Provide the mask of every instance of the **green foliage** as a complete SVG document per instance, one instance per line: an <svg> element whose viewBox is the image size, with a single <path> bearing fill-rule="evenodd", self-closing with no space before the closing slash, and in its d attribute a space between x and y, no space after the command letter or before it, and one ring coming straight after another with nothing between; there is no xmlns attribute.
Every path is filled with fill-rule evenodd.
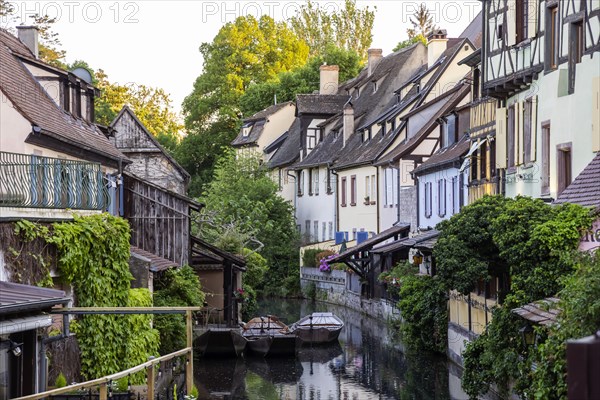
<svg viewBox="0 0 600 400"><path fill-rule="evenodd" d="M65 375L61 372L60 372L56 379L55 384L55 388L61 388L67 386L67 381Z"/></svg>
<svg viewBox="0 0 600 400"><path fill-rule="evenodd" d="M272 105L276 96L278 102L291 101L295 100L297 94L311 93L319 89L320 75L320 66L324 64L339 66L339 81L343 82L353 78L359 74L362 64L359 55L352 50L347 50L330 45L319 54L310 58L306 64L289 72L281 72L274 80L266 81L261 81L251 84L240 98L240 107L243 115L249 116Z"/></svg>
<svg viewBox="0 0 600 400"><path fill-rule="evenodd" d="M444 352L447 341L447 290L438 278L424 275L407 274L401 278L402 282L400 288L400 300L398 306L405 323L401 325L401 330L403 341L408 347L423 348L433 351Z"/></svg>
<svg viewBox="0 0 600 400"><path fill-rule="evenodd" d="M104 213L85 217L74 215L73 222L54 223L51 229L30 222L22 221L16 225L21 234L31 239L38 237L55 246L58 253L58 265L61 275L65 281L73 286L78 305L82 307L120 307L130 305L152 305L148 290L130 291L130 282L133 278L129 270L129 225L124 219ZM76 333L80 351L82 374L86 379L92 379L126 369L143 362L151 355L155 355L158 344L158 336L154 330L150 329L150 318L146 316L91 315L82 317L72 323L72 331Z"/></svg>
<svg viewBox="0 0 600 400"><path fill-rule="evenodd" d="M419 34L415 36L403 41L400 41L393 50L395 52L407 47L409 47L414 44L419 42L426 46L427 46L428 42L426 38L421 34Z"/></svg>
<svg viewBox="0 0 600 400"><path fill-rule="evenodd" d="M241 305L242 319L247 321L256 316L258 308L257 298L256 291L250 286L244 283L242 288L244 292L244 299Z"/></svg>
<svg viewBox="0 0 600 400"><path fill-rule="evenodd" d="M309 248L310 249L305 249L302 256L303 264L304 267L315 268L319 265L320 259L317 259L317 254L321 253L327 250L324 249L316 248L313 249Z"/></svg>
<svg viewBox="0 0 600 400"><path fill-rule="evenodd" d="M200 232L210 243L215 243L226 234L233 232L243 238L239 241L245 247L259 243L258 253L267 260L269 270L265 277L265 286L270 286L273 294L286 295L284 288L281 284L287 276L294 276L298 279L297 245L298 241L291 205L277 194L277 187L270 177L261 160L260 153L251 153L235 154L234 150L228 150L225 155L217 164L213 181L209 185L200 200L207 206L203 210L204 223L200 228ZM225 248L236 254L242 253L243 248Z"/></svg>
<svg viewBox="0 0 600 400"><path fill-rule="evenodd" d="M306 286L304 290L304 297L312 301L315 301L317 292L316 286L315 282L310 281Z"/></svg>
<svg viewBox="0 0 600 400"><path fill-rule="evenodd" d="M576 339L594 334L600 325L600 252L596 251L595 255L583 254L576 262L576 271L562 280L564 287L559 294L560 300L558 306L561 310L557 324L553 325L543 334L547 336L547 340L536 347L530 355L529 361L534 361L538 367L534 370L526 367L532 365L525 362L523 381L529 383L523 391L527 398L538 399L567 399L566 370L566 340L571 339Z"/></svg>
<svg viewBox="0 0 600 400"><path fill-rule="evenodd" d="M198 277L192 268L187 266L177 269L173 269L166 271L162 274L161 279L155 282L154 302L155 306L201 306L204 304L205 296L201 289L201 285ZM184 316L176 314L155 315L154 324L155 328L160 332L160 344L159 353L164 355L186 347L186 325Z"/></svg>
<svg viewBox="0 0 600 400"><path fill-rule="evenodd" d="M254 289L262 289L264 281L263 282L264 277L268 270L267 260L257 252L244 248L242 254L246 262L246 271L243 275L244 287L248 286Z"/></svg>
<svg viewBox="0 0 600 400"><path fill-rule="evenodd" d="M158 330L152 328L152 315L141 314L127 316L127 321L128 325L127 329L128 335L126 345L126 352L129 364L134 365L138 365L147 361L149 355L156 355L159 351L160 336ZM149 289L129 289L129 293L127 307L152 307L153 303L152 296ZM145 382L146 376L144 372L140 372L131 376L131 384L141 384Z"/></svg>
<svg viewBox="0 0 600 400"><path fill-rule="evenodd" d="M437 225L441 233L434 251L436 257L438 276L447 290L455 289L464 294L470 293L479 279L487 279L491 276L510 277L510 288L506 287L498 294L503 306L494 310L492 321L475 341L469 344L463 355L465 366L462 388L473 398L485 393L493 382L504 395L508 392L508 385L511 380L517 380L518 385L528 385L519 370L519 359L525 352L518 330L523 324L510 310L530 302L556 295L562 287L562 278L571 274L575 265L571 256L577 247L581 231L591 225L592 219L589 210L576 205L567 204L552 207L539 200L523 197L511 199L498 196L488 196L462 209L460 213Z"/></svg>
<svg viewBox="0 0 600 400"><path fill-rule="evenodd" d="M199 392L197 387L195 386L197 385L193 385L192 390L190 394L194 399L198 399L199 397Z"/></svg>
<svg viewBox="0 0 600 400"><path fill-rule="evenodd" d="M366 59L368 49L372 42L372 32L375 16L376 7L371 11L368 6L363 9L357 8L355 0L344 0L344 7L330 13L331 7L322 7L317 3L309 0L301 6L296 16L292 17L289 21L291 27L297 36L309 46L311 56L323 54L327 47L333 45L341 49L351 50L360 55L362 59Z"/></svg>

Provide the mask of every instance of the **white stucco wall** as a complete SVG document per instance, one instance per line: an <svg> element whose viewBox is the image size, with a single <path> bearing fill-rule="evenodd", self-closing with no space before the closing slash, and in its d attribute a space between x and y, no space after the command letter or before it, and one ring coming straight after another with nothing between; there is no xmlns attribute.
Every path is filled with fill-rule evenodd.
<svg viewBox="0 0 600 400"><path fill-rule="evenodd" d="M440 222L449 218L460 211L460 192L462 189L463 203L465 206L468 200L468 188L466 184L468 176L467 169L463 174L463 184L461 188L460 183L458 168L450 168L422 175L418 177L418 220L419 228L424 229L429 227L434 228ZM440 195L438 186L438 182L443 179L446 179L445 186L445 196L446 204L445 211L443 216L439 215L438 202ZM431 216L426 216L425 203L425 184L431 183L432 192L431 199L432 199ZM456 178L454 196L452 189L452 179Z"/></svg>
<svg viewBox="0 0 600 400"><path fill-rule="evenodd" d="M593 103L592 99L593 79L600 77L600 67L598 63L598 53L594 53L593 59L588 55L583 56L581 63L576 65L576 74L575 89L574 94L558 97L560 69L567 69L567 64L546 75L540 73L540 78L532 84L529 91L520 93L510 98L507 103L508 106L529 97L537 95L538 103L538 111L535 130L536 140L536 159L529 168L525 166L518 166L514 174L507 174L506 187L506 196L513 197L517 195L524 195L537 198L541 197L542 175L542 123L550 121L550 198L557 198L557 144L571 143L572 179L574 180L577 176L594 157L592 149L592 121Z"/></svg>
<svg viewBox="0 0 600 400"><path fill-rule="evenodd" d="M309 195L309 174L307 169L304 170L305 177L304 181L303 196L296 196L296 222L300 227L300 231L303 236L307 234L306 224L309 220L310 228L310 242L329 240L333 238L337 229L336 227L335 180L335 175L332 175L332 194L327 194L327 169L324 165L319 168L319 194ZM318 222L318 237L314 233L314 227L315 221ZM325 223L325 227L326 233L323 238L323 223ZM331 235L330 232L330 224L331 226Z"/></svg>
<svg viewBox="0 0 600 400"><path fill-rule="evenodd" d="M295 105L289 104L270 116L269 116L262 133L257 142L259 151L263 152L264 148L266 147L282 135L289 129L295 118Z"/></svg>
<svg viewBox="0 0 600 400"><path fill-rule="evenodd" d="M371 166L364 166L341 171L338 171L339 180L338 191L339 219L340 231L348 232L349 239L354 239L353 230L379 233L378 220L377 214L380 180L378 168ZM376 182L374 187L376 196L370 195L368 203L365 198L368 194L366 186L366 177L369 176L370 185L372 189L373 187L371 180L374 176ZM351 177L356 175L356 204L351 206ZM347 193L346 206L342 206L341 191L342 178L346 178Z"/></svg>

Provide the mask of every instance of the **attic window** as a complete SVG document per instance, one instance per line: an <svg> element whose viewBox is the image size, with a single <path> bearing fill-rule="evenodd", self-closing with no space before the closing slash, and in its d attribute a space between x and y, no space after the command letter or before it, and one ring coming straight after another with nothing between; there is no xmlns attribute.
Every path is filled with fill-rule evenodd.
<svg viewBox="0 0 600 400"><path fill-rule="evenodd" d="M367 128L369 129L364 129L363 132L362 137L362 141L365 142L369 141L371 138L371 128Z"/></svg>
<svg viewBox="0 0 600 400"><path fill-rule="evenodd" d="M396 102L398 105L401 101L401 93L399 92L397 93L396 94Z"/></svg>
<svg viewBox="0 0 600 400"><path fill-rule="evenodd" d="M414 86L417 94L420 93L421 89L420 91L421 88L420 87L420 82L416 82Z"/></svg>
<svg viewBox="0 0 600 400"><path fill-rule="evenodd" d="M248 137L252 129L253 124L251 123L245 123L242 127L242 133L243 137Z"/></svg>
<svg viewBox="0 0 600 400"><path fill-rule="evenodd" d="M374 81L372 82L373 86L373 93L375 93L376 92L378 88L377 81Z"/></svg>
<svg viewBox="0 0 600 400"><path fill-rule="evenodd" d="M386 133L387 129L387 121L385 121L381 124L382 126L382 130L381 128L382 134L383 137Z"/></svg>

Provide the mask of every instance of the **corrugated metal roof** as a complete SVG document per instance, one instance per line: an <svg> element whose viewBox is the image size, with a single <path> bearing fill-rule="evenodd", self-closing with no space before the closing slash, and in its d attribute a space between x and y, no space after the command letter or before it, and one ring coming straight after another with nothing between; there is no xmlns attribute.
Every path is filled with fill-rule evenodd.
<svg viewBox="0 0 600 400"><path fill-rule="evenodd" d="M14 283L0 281L0 315L12 314L25 311L43 310L51 308L56 305L61 304L65 304L71 299L66 296L64 291Z"/></svg>

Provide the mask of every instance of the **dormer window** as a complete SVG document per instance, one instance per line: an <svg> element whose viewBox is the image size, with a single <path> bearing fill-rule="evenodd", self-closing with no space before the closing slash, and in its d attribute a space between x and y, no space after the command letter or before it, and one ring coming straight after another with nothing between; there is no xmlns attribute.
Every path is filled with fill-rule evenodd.
<svg viewBox="0 0 600 400"><path fill-rule="evenodd" d="M371 138L371 128L366 128L368 129L364 129L362 133L362 141L365 142L369 141Z"/></svg>
<svg viewBox="0 0 600 400"><path fill-rule="evenodd" d="M416 82L414 85L415 89L417 94L420 93L421 89L420 84L420 82Z"/></svg>
<svg viewBox="0 0 600 400"><path fill-rule="evenodd" d="M356 96L357 99L360 95L360 88L357 87L355 90Z"/></svg>
<svg viewBox="0 0 600 400"><path fill-rule="evenodd" d="M375 93L377 91L378 87L377 81L373 81L372 83L373 87L373 93Z"/></svg>
<svg viewBox="0 0 600 400"><path fill-rule="evenodd" d="M401 101L401 93L399 92L397 93L396 94L396 102L398 105Z"/></svg>
<svg viewBox="0 0 600 400"><path fill-rule="evenodd" d="M391 120L391 129L393 132L396 128L396 120L395 118Z"/></svg>
<svg viewBox="0 0 600 400"><path fill-rule="evenodd" d="M245 123L242 127L242 133L243 137L248 137L252 129L253 124L251 123Z"/></svg>
<svg viewBox="0 0 600 400"><path fill-rule="evenodd" d="M386 133L387 129L387 121L385 121L381 124L382 128L382 135L383 137Z"/></svg>

